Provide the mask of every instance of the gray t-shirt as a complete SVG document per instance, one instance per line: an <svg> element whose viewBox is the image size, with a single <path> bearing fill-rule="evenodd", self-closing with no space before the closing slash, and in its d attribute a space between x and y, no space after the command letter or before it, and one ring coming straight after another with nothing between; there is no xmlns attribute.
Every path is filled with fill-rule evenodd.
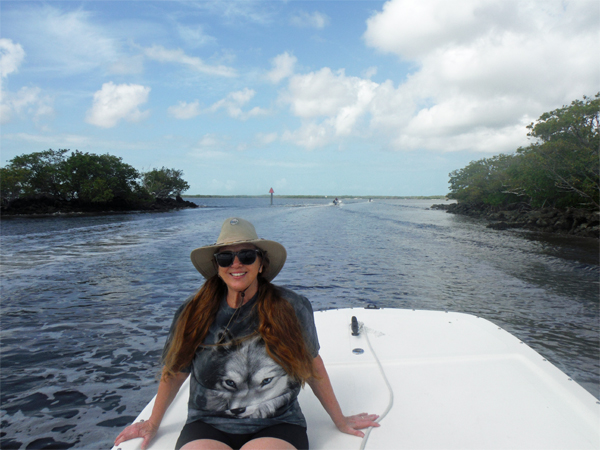
<svg viewBox="0 0 600 450"><path fill-rule="evenodd" d="M266 352L265 345L258 332L258 318L253 307L257 300L257 294L238 310L229 307L224 297L216 317L203 344L197 351L191 365L184 371L191 372L187 424L199 419L225 432L236 434L254 433L269 426L285 423L307 426L297 399L301 385L290 378L282 368ZM316 357L320 348L316 331L312 307L308 299L286 288L277 287L280 294L293 306L302 329L305 341L310 354ZM180 313L192 296L177 310L169 337Z"/></svg>

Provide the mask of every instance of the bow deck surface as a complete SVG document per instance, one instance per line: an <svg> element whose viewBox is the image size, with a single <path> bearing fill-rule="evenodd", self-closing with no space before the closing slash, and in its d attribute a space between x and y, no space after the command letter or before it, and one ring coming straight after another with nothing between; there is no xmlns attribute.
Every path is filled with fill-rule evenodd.
<svg viewBox="0 0 600 450"><path fill-rule="evenodd" d="M389 407L391 394L394 400L388 413L381 421L381 427L372 430L366 442L365 449L600 449L600 404L597 399L532 349L504 330L484 319L467 314L393 309L340 309L315 312L323 359L342 409L348 415L364 412L381 414ZM300 402L308 423L309 437L312 449L359 449L364 440L337 432L328 416L308 387L300 395ZM168 449L173 447L186 417L189 386L187 381L166 415L158 435L150 449ZM138 449L141 439L119 445L122 450ZM361 326L360 334L353 337L351 323L353 315ZM149 418L153 400L136 419ZM392 395L386 385L384 374L391 386Z"/></svg>

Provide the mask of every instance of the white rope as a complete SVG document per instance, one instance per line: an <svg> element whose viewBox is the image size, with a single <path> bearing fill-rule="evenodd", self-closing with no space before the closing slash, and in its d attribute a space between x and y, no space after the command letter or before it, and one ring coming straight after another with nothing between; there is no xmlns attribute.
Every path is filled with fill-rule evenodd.
<svg viewBox="0 0 600 450"><path fill-rule="evenodd" d="M379 368L381 374L385 382L389 392L389 400L388 405L384 412L374 421L379 423L388 413L391 409L393 405L394 394L391 386L388 380L383 367L377 356L377 355L372 346L369 339L367 330L363 323L361 326L361 330L364 334L366 338L369 347L376 361ZM364 450L366 446L370 433L373 427L369 427L366 431L359 450Z"/></svg>

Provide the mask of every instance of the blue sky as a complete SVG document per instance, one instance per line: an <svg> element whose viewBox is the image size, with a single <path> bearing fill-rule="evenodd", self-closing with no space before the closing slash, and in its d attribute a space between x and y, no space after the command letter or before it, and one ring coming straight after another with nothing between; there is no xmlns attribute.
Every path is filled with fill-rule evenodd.
<svg viewBox="0 0 600 450"><path fill-rule="evenodd" d="M478 159L512 151L527 143L526 126L545 112L600 91L600 4L595 0L492 0L288 1L226 1L200 1L0 2L0 105L2 166L16 155L53 148L117 155L140 171L164 166L182 170L193 194L249 195L266 194L272 186L277 194L374 195L435 195L448 193L448 173Z"/></svg>

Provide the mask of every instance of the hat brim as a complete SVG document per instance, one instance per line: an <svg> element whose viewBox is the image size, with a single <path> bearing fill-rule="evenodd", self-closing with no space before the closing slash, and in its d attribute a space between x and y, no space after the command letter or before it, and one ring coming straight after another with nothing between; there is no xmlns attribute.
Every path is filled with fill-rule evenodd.
<svg viewBox="0 0 600 450"><path fill-rule="evenodd" d="M282 269L285 263L287 257L287 253L284 247L277 242L263 239L257 239L255 240L249 240L211 245L198 248L192 251L190 256L193 264L198 271L207 279L215 276L218 272L214 262L214 255L218 249L227 246L245 243L251 244L266 252L269 259L269 268L263 271L262 275L267 281L272 281Z"/></svg>

